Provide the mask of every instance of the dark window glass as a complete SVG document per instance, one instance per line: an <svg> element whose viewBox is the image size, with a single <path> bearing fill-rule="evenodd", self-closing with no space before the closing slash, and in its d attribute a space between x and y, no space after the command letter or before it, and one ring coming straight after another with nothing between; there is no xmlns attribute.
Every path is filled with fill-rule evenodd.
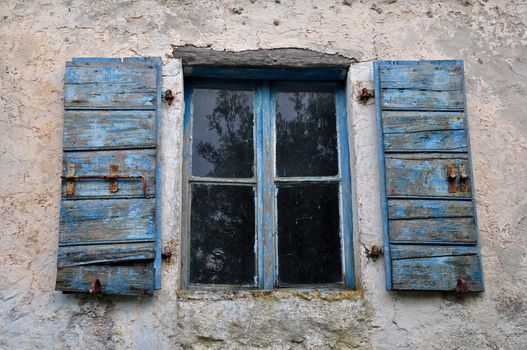
<svg viewBox="0 0 527 350"><path fill-rule="evenodd" d="M278 191L278 262L279 270L278 279L281 284L315 284L341 282L342 278L339 220L338 185L297 185L289 187L281 187Z"/></svg>
<svg viewBox="0 0 527 350"><path fill-rule="evenodd" d="M254 160L253 137L253 91L248 91L225 89L194 89L192 97L193 114L192 143L192 175L201 176L231 178L253 178L253 164Z"/></svg>
<svg viewBox="0 0 527 350"><path fill-rule="evenodd" d="M192 185L191 220L190 265L190 283L223 284L254 284L255 268L255 255L254 251L255 237L255 215L253 187L247 186L212 185Z"/></svg>
<svg viewBox="0 0 527 350"><path fill-rule="evenodd" d="M276 97L276 159L277 175L283 177L306 176L332 176L338 174L338 161L335 98L334 92L277 92Z"/></svg>

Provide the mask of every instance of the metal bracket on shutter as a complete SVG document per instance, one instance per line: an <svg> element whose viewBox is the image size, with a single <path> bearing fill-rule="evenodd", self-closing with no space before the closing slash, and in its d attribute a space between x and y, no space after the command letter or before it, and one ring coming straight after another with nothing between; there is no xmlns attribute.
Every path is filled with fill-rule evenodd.
<svg viewBox="0 0 527 350"><path fill-rule="evenodd" d="M469 187L468 176L467 172L465 170L465 166L463 165L459 165L458 172L459 170L461 187L461 192L467 192Z"/></svg>
<svg viewBox="0 0 527 350"><path fill-rule="evenodd" d="M457 192L456 185L456 179L457 177L455 173L455 169L453 164L449 164L447 167L447 176L449 183L449 187L448 189L449 193L455 193Z"/></svg>
<svg viewBox="0 0 527 350"><path fill-rule="evenodd" d="M67 188L66 195L75 195L75 180L94 179L101 179L106 181L110 181L109 193L114 193L118 192L118 186L117 179L142 179L143 196L147 198L147 184L145 176L141 175L128 175L118 174L118 165L111 165L109 175L81 175L83 176L74 175L76 164L67 164L68 171L67 175L60 177L67 180Z"/></svg>

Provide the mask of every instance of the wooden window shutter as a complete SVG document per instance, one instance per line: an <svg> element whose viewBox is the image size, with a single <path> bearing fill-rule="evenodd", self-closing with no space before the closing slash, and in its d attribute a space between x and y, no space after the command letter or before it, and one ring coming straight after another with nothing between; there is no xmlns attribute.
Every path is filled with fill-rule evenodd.
<svg viewBox="0 0 527 350"><path fill-rule="evenodd" d="M480 292L484 290L482 270L480 260L469 142L467 131L466 108L463 69L463 61L379 61L374 63L376 106L380 147L381 173L387 286L387 290L432 290L437 291Z"/></svg>
<svg viewBox="0 0 527 350"><path fill-rule="evenodd" d="M156 163L158 116L161 100L161 58L133 58L115 59L79 58L66 63L64 107L63 173L56 289L66 292L84 292L125 295L152 295L154 290L160 288L160 263L159 234L156 223L156 195L159 182Z"/></svg>

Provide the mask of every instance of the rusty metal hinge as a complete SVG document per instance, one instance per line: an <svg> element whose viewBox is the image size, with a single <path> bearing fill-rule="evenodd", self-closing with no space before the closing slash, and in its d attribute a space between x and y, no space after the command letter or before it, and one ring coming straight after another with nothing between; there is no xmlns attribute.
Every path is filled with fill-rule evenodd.
<svg viewBox="0 0 527 350"><path fill-rule="evenodd" d="M457 177L455 173L455 169L454 164L449 164L447 167L447 176L449 183L448 192L451 193L455 193L457 192L456 179Z"/></svg>
<svg viewBox="0 0 527 350"><path fill-rule="evenodd" d="M171 89L167 89L164 94L162 99L164 100L162 101L168 102L168 106L169 104L170 106L175 98L173 94Z"/></svg>
<svg viewBox="0 0 527 350"><path fill-rule="evenodd" d="M459 165L458 171L459 171L460 176L461 192L467 192L469 187L469 183L468 179L469 177L465 169L464 165Z"/></svg>
<svg viewBox="0 0 527 350"><path fill-rule="evenodd" d="M101 179L106 181L110 181L109 192L114 193L119 192L117 179L141 179L142 183L143 192L143 196L147 198L147 184L145 176L141 175L128 175L118 174L118 165L111 165L109 175L75 175L75 164L68 164L67 167L68 170L67 175L60 177L67 180L67 186L66 195L75 195L75 180L96 179Z"/></svg>

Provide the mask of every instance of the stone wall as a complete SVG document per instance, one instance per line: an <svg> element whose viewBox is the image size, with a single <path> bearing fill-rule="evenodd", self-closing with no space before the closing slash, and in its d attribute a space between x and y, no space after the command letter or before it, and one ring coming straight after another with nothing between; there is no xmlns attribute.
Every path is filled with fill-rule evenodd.
<svg viewBox="0 0 527 350"><path fill-rule="evenodd" d="M355 348L522 349L527 345L527 119L524 112L527 87L527 2L520 0L450 0L441 2L390 0L313 1L305 0L196 1L2 0L0 6L0 225L3 234L0 246L0 348L30 349L39 348L138 348L217 348L338 349ZM287 47L303 48L353 58L348 81L371 80L371 62L376 59L465 59L469 122L486 293L462 298L440 293L397 293L385 291L383 261L367 260L363 247L382 243L377 175L378 171L373 105L360 105L349 98L350 130L353 136L356 269L359 291L189 292L177 291L179 271L179 203L180 195L182 91L181 61L171 57L173 47L187 44L233 51ZM54 291L60 194L64 68L66 61L79 56L117 57L138 56L163 56L164 87L176 92L176 103L164 109L162 154L164 177L163 239L177 254L163 266L163 287L153 298L135 299L66 295Z"/></svg>

